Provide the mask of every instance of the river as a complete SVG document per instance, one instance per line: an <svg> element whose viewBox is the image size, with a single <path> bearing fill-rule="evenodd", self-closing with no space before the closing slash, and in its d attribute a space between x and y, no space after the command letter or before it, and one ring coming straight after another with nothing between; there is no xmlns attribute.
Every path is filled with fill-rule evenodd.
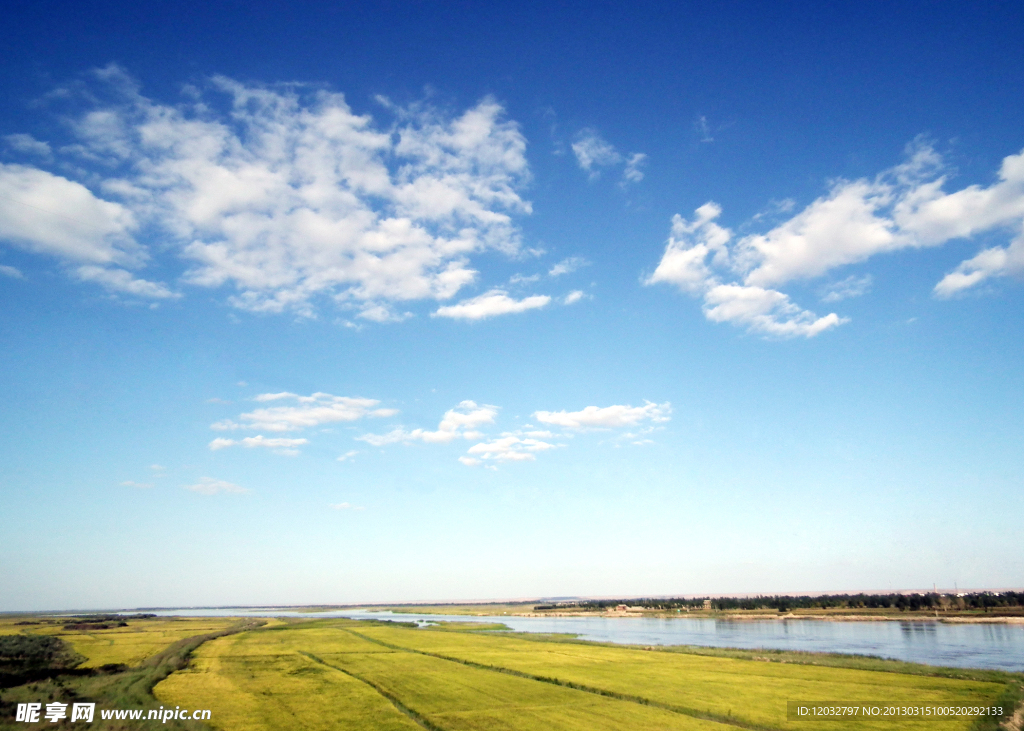
<svg viewBox="0 0 1024 731"><path fill-rule="evenodd" d="M1024 672L1024 625L948 623L929 621L828 621L805 619L731 621L719 619L628 617L541 617L436 615L346 610L310 613L288 609L242 608L192 609L154 610L161 616L267 616L317 618L387 619L401 621L431 622L444 621L500 622L519 632L572 634L583 640L642 645L691 645L730 648L756 649L763 648L876 656L938 666L993 669Z"/></svg>

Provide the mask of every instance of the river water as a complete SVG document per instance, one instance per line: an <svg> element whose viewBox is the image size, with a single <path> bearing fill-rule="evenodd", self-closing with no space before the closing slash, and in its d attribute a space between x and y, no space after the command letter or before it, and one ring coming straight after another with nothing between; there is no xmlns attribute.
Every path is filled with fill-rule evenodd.
<svg viewBox="0 0 1024 731"><path fill-rule="evenodd" d="M994 669L1024 672L1024 624L951 624L929 621L828 621L805 619L732 621L715 619L631 617L558 617L466 616L377 612L349 610L310 613L284 609L163 609L152 613L164 616L266 616L316 618L386 619L421 623L443 621L500 622L519 632L572 634L583 640L642 645L689 645L751 649L768 648L772 649L869 655L939 666Z"/></svg>

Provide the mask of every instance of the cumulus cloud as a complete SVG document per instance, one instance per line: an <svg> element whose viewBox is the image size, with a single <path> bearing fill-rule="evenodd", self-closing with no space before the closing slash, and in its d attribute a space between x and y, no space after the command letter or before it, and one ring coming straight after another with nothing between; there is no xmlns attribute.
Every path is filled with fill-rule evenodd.
<svg viewBox="0 0 1024 731"><path fill-rule="evenodd" d="M248 429L275 432L294 431L329 423L355 421L367 417L388 417L397 413L396 409L376 408L380 402L374 399L335 396L331 394L320 392L305 396L287 392L261 394L254 399L258 402L287 401L287 405L260 408L240 415L237 422L229 419L212 424L211 428L218 430Z"/></svg>
<svg viewBox="0 0 1024 731"><path fill-rule="evenodd" d="M307 444L309 440L302 438L269 438L259 435L254 437L248 437L238 440L223 438L216 438L209 443L209 448L213 451L236 445L248 448L269 448L280 454L293 455L298 454L296 447Z"/></svg>
<svg viewBox="0 0 1024 731"><path fill-rule="evenodd" d="M574 304L584 298L584 293L580 290L575 290L567 294L563 299L563 304L568 305Z"/></svg>
<svg viewBox="0 0 1024 731"><path fill-rule="evenodd" d="M188 266L182 281L195 287L231 287L230 303L245 310L315 314L318 300L331 299L371 320L388 321L405 317L391 309L392 303L423 299L446 300L478 277L469 257L487 250L514 256L521 250L516 217L532 210L519 193L530 178L523 135L491 97L452 117L421 103L402 107L380 99L388 124L353 112L341 94L298 84L262 86L214 76L200 89L190 88L181 105L163 104L142 96L137 83L114 65L94 73L91 87L78 94L65 89L60 98L84 100L87 107L74 121L75 143L60 147L62 171L87 166L80 183L31 166L0 165L0 238L20 247L79 265L132 267L144 265L150 253L136 239L141 230L156 232ZM125 282L122 274L103 278L91 270L91 280L151 296L166 297L168 291ZM43 149L26 136L13 136L7 145L30 153Z"/></svg>
<svg viewBox="0 0 1024 731"><path fill-rule="evenodd" d="M669 421L672 410L669 402L658 404L647 401L644 406L634 407L627 405L614 405L606 407L590 406L576 412L561 411L557 412L543 411L534 412L533 416L542 423L569 429L604 429L634 426L643 422L661 423Z"/></svg>
<svg viewBox="0 0 1024 731"><path fill-rule="evenodd" d="M837 181L829 192L766 233L735 237L733 232L715 223L722 210L712 201L698 208L692 221L675 215L670 236L660 264L644 283L668 282L704 300L704 314L713 321L745 325L752 331L784 337L810 337L848 321L834 313L819 317L795 304L777 288L794 281L818 278L837 268L860 263L875 255L910 248L932 247L999 228L1019 232L1024 226L1024 152L1004 158L997 181L988 186L972 185L950 194L942 189L948 181L940 156L925 141L917 140L908 148L907 160L870 180ZM936 296L948 297L992 277L1024 272L1024 235L1019 235L1008 246L987 248L944 277L935 287ZM824 301L833 302L866 292L872 280L855 274L824 295Z"/></svg>
<svg viewBox="0 0 1024 731"><path fill-rule="evenodd" d="M473 298L465 300L453 305L440 307L436 312L432 313L432 317L445 317L454 319L477 320L504 314L517 313L546 306L552 298L546 295L536 295L517 300L509 296L505 290L493 289L488 292Z"/></svg>
<svg viewBox="0 0 1024 731"><path fill-rule="evenodd" d="M100 199L84 185L33 167L0 163L0 239L31 252L50 255L69 262L99 265L137 265L146 259L146 254L133 238L137 223L135 215L126 207L118 203Z"/></svg>
<svg viewBox="0 0 1024 731"><path fill-rule="evenodd" d="M393 443L410 443L414 441L421 441L427 443L448 443L457 438L476 439L483 435L477 429L485 424L493 424L498 411L496 406L486 405L480 406L472 400L464 400L454 408L446 411L440 422L436 431L417 429L408 431L403 428L397 428L386 434L367 434L356 438L378 447Z"/></svg>
<svg viewBox="0 0 1024 731"><path fill-rule="evenodd" d="M468 466L472 466L487 462L500 462L531 461L536 459L536 453L556 448L560 446L529 437L524 438L511 433L507 433L490 441L478 443L467 450L469 457L460 457L460 462Z"/></svg>
<svg viewBox="0 0 1024 731"><path fill-rule="evenodd" d="M623 184L640 182L644 176L640 169L647 159L647 155L642 153L634 153L624 156L610 143L603 138L597 131L588 128L580 131L571 147L581 169L587 172L591 180L597 179L601 173L601 168L610 168L623 166Z"/></svg>
<svg viewBox="0 0 1024 731"><path fill-rule="evenodd" d="M197 483L185 486L186 489L205 495L211 495L224 492L229 493L241 494L249 492L249 490L229 482L208 477L201 477Z"/></svg>

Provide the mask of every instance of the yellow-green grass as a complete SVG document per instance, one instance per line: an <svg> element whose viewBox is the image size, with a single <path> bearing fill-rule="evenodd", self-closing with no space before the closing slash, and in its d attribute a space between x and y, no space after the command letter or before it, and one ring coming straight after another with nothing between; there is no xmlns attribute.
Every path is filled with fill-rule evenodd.
<svg viewBox="0 0 1024 731"><path fill-rule="evenodd" d="M341 653L358 649L377 653L381 648L353 636L330 630L285 629L250 632L220 638L204 644L195 652L188 668L172 675L155 687L154 693L163 705L212 710L212 718L208 723L217 729L264 731L315 729L411 731L420 727L369 685L300 653L299 648L322 647Z"/></svg>
<svg viewBox="0 0 1024 731"><path fill-rule="evenodd" d="M75 651L88 659L80 667L84 668L97 667L109 664L122 664L134 666L178 641L186 638L218 631L238 623L238 618L149 618L145 619L128 619L128 626L105 629L65 630L63 624L17 625L10 623L0 625L0 633L7 633L11 630L34 634L55 635L72 645ZM76 620L66 619L69 623Z"/></svg>
<svg viewBox="0 0 1024 731"><path fill-rule="evenodd" d="M676 729L682 731L728 731L728 726L652 707L507 674L480 669L416 653L394 652L319 656L325 663L346 670L394 697L436 727L451 731L533 729Z"/></svg>
<svg viewBox="0 0 1024 731"><path fill-rule="evenodd" d="M986 705L998 698L1004 689L1000 683L841 668L789 664L569 642L546 642L510 636L403 628L367 624L353 629L359 634L398 647L558 681L633 698L644 699L673 708L739 720L748 724L784 729L807 729L808 721L787 721L787 701L855 701L905 705ZM900 719L899 729L967 729L974 721L962 718ZM892 729L897 727L887 718L814 722L814 729Z"/></svg>
<svg viewBox="0 0 1024 731"><path fill-rule="evenodd" d="M363 639L341 628L317 623L237 634L208 642L195 652L189 669L174 674L156 686L155 694L162 704L211 709L213 727L227 731L246 729L417 729L414 715L424 726L448 730L549 729L609 729L634 728L688 731L728 731L728 727L659 709L404 651L397 651Z"/></svg>

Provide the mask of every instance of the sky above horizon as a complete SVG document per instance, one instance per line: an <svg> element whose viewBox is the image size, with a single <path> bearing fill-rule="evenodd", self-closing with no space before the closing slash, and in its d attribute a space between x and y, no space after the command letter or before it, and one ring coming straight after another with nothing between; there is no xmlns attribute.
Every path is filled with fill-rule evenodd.
<svg viewBox="0 0 1024 731"><path fill-rule="evenodd" d="M4 19L11 32L0 47L0 381L5 407L0 445L0 610L472 600L526 597L818 592L1024 586L1024 410L1024 45L1024 8L1011 2L970 9L950 3L777 4L519 5L511 8L434 2L282 5L16 2Z"/></svg>

